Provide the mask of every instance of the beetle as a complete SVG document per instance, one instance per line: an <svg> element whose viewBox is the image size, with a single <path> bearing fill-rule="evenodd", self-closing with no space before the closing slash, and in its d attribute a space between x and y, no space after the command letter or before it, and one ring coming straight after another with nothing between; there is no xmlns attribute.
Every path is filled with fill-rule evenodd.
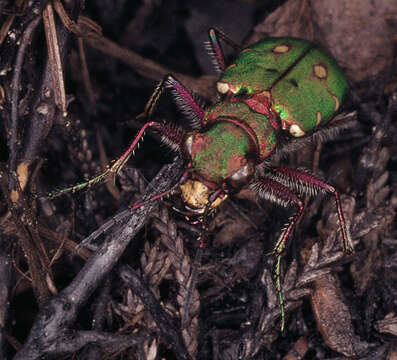
<svg viewBox="0 0 397 360"><path fill-rule="evenodd" d="M219 101L205 109L200 106L193 94L171 75L166 76L156 88L145 108L143 115L147 120L124 153L103 173L86 182L63 190L56 195L78 190L102 181L108 177L116 175L133 153L146 130L150 128L161 134L163 141L184 158L187 167L176 185L179 189L187 211L202 216L205 220L209 213L216 208L231 194L235 194L247 187L253 190L259 197L283 206L294 206L297 210L287 223L274 247L276 284L281 312L281 329L284 330L285 318L281 281L281 262L289 236L304 210L302 195L307 194L328 193L334 196L343 242L343 248L346 253L353 253L354 249L342 210L339 194L335 188L309 172L283 167L272 168L267 165L269 160L281 147L283 138L288 140L309 135L328 123L339 109L349 89L346 78L334 59L312 42L288 37L265 39L240 51L234 62L228 67L220 43L221 38L236 48L234 43L216 30L209 29L210 48L218 68L222 73L217 84L217 89L221 97ZM183 113L190 118L190 127L188 131L172 124L156 122L150 119L161 95L166 88L170 88ZM175 187L131 207L135 210L145 202L159 199L173 191Z"/></svg>

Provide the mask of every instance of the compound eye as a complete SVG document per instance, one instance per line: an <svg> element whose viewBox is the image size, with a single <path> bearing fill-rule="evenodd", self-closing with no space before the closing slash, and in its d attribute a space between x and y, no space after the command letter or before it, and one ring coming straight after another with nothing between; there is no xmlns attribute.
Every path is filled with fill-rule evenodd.
<svg viewBox="0 0 397 360"><path fill-rule="evenodd" d="M249 160L248 160L247 164L241 168L226 180L228 185L236 192L240 190L243 186L248 184L254 174L254 165L253 161Z"/></svg>
<svg viewBox="0 0 397 360"><path fill-rule="evenodd" d="M186 154L190 156L191 158L192 154L192 150L193 138L193 134L192 134L188 136L185 142L185 146L184 146Z"/></svg>

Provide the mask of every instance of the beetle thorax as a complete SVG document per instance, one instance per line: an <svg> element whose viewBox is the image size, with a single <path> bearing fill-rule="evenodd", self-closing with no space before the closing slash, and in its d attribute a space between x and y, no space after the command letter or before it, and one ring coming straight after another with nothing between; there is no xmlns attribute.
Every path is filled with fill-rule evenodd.
<svg viewBox="0 0 397 360"><path fill-rule="evenodd" d="M220 121L211 125L206 131L193 133L188 137L186 146L190 159L191 166L198 177L215 184L220 184L245 166L248 162L249 155L254 151L251 141L249 137L244 130L232 123L225 121Z"/></svg>

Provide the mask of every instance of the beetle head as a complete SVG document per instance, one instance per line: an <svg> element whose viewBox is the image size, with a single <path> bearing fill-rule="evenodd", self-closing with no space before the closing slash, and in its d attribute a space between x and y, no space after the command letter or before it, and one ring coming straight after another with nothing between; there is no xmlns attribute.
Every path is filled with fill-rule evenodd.
<svg viewBox="0 0 397 360"><path fill-rule="evenodd" d="M184 146L184 152L188 160L190 171L190 179L180 186L182 193L182 198L189 208L198 209L203 211L206 205L210 202L212 208L218 207L228 193L238 193L243 186L247 185L254 175L255 165L254 159L249 156L251 149L250 140L242 130L229 123L220 122L215 125L219 127L215 135L210 132L200 132L196 131L189 134L186 139ZM229 131L233 131L234 136L230 136ZM228 140L231 144L226 143L226 135Z"/></svg>

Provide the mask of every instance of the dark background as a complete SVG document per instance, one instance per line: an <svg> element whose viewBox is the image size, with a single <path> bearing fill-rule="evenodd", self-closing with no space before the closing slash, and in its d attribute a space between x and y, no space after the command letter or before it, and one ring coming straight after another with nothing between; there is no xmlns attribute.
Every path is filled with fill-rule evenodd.
<svg viewBox="0 0 397 360"><path fill-rule="evenodd" d="M362 24L377 24L367 38L354 28L356 21L342 1L329 6L327 14L308 1L108 1L66 2L62 3L72 20L81 14L101 27L103 33L83 33L84 61L77 36L63 26L58 13L54 14L61 48L68 116L62 117L61 105L55 106L53 95L42 95L53 88L43 21L35 26L23 57L23 63L18 66L18 54L29 24L43 12L47 2L17 3L0 1L0 26L16 14L0 47L1 184L0 305L1 343L0 358L8 358L105 359L185 358L210 359L300 359L299 354L306 359L393 359L396 340L396 191L396 65L393 54L397 31L393 12L376 13L365 1L359 10ZM338 121L346 128L334 138L317 138L274 163L306 168L338 188L356 247L356 254L347 257L341 251L333 197L305 198L306 210L291 239L282 272L287 321L285 334L280 333L278 304L274 286L272 249L293 210L258 201L248 190L225 202L211 219L208 242L199 265L194 262L198 246L198 230L174 210L183 208L177 195L165 200L150 214L138 215L146 225L126 248L121 259L106 257L103 263L94 260L91 250L75 253L75 246L105 223L110 225L94 239L94 244L112 243L132 220L128 211L111 223L106 222L138 200L162 166L173 162L175 154L162 144L158 136L149 132L142 145L116 179L83 191L50 199L48 194L97 175L124 151L145 119L138 118L160 79L171 72L208 105L216 99L216 73L204 45L209 27L216 27L237 43L246 44L269 35L290 35L316 41L336 57L347 74L352 88ZM186 121L167 91L160 101L153 118L183 126ZM104 277L93 278L92 288L76 288L88 265L92 271L110 266ZM143 288L125 281L125 265L132 266ZM13 106L17 94L18 125L12 130ZM26 185L14 185L13 165L21 183L26 166ZM196 286L189 288L189 278L197 271ZM153 292L153 305L144 295ZM67 312L68 305L75 309L75 316ZM236 54L225 46L230 59ZM86 64L91 87L83 70ZM337 40L328 35L343 33ZM57 326L49 326L58 315ZM72 298L83 299L75 306ZM351 16L351 29L345 28ZM370 52L375 60L364 58ZM13 132L17 141L12 149Z"/></svg>

